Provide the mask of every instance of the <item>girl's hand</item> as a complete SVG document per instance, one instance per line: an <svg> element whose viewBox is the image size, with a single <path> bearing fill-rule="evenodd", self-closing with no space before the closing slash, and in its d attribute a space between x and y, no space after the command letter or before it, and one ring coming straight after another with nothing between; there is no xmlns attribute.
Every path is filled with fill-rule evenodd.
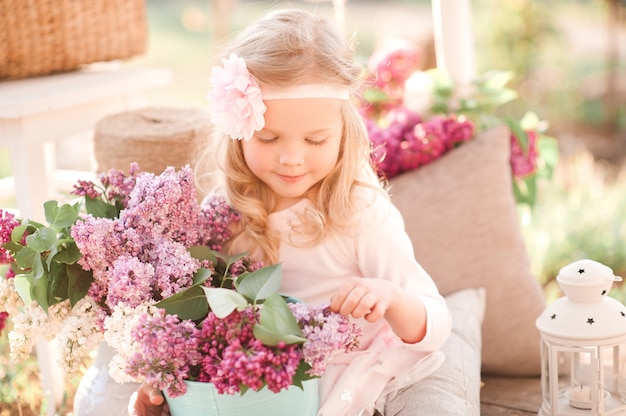
<svg viewBox="0 0 626 416"><path fill-rule="evenodd" d="M392 283L380 279L366 278L351 278L345 282L331 299L330 308L333 311L345 316L349 315L356 319L363 318L369 322L373 323L384 317L387 311L394 299L394 294L395 288Z"/></svg>
<svg viewBox="0 0 626 416"><path fill-rule="evenodd" d="M151 387L143 383L132 395L128 407L128 412L129 416L169 416L169 410L166 404L163 396L160 390Z"/></svg>
<svg viewBox="0 0 626 416"><path fill-rule="evenodd" d="M406 343L416 343L422 340L426 333L427 317L425 307L421 299L410 294L399 286L391 282L375 278L364 278L354 277L343 283L335 295L331 298L330 309L345 316L349 315L356 319L364 318L368 322L373 323L384 317L395 333Z"/></svg>

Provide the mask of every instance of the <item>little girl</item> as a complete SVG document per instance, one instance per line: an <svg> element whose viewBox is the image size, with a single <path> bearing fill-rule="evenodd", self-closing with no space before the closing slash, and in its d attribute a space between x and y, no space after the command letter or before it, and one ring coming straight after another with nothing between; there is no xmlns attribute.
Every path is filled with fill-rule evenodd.
<svg viewBox="0 0 626 416"><path fill-rule="evenodd" d="M250 26L236 38L219 66L213 69L209 96L219 152L212 148L204 156L217 158L217 162L201 163L196 168L219 165L223 178L220 188L242 216L241 226L227 248L230 253L248 252L266 264L282 263L283 281L281 291L311 304L330 303L332 310L352 317L363 329L359 350L335 357L320 381L320 416L404 415L384 410L395 400L405 403L412 401L408 387L430 375L442 364L443 356L438 350L448 338L451 325L449 312L433 281L414 258L411 241L404 230L403 220L380 183L370 161L370 144L362 118L354 104L360 70L352 61L352 51L329 21L302 10L276 10ZM162 398L146 387L131 405L131 414L160 414L161 408L148 403L162 403Z"/></svg>

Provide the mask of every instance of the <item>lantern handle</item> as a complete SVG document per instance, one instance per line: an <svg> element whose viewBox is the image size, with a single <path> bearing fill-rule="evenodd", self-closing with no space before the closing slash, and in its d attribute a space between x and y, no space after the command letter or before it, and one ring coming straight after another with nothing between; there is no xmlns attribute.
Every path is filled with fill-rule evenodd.
<svg viewBox="0 0 626 416"><path fill-rule="evenodd" d="M621 282L623 280L622 277L618 276L607 276L606 279L607 280L618 282Z"/></svg>

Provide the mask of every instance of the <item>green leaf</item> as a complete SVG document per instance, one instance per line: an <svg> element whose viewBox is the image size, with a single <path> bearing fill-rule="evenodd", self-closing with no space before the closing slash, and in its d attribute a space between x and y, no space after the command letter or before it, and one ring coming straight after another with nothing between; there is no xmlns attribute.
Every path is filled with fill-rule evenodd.
<svg viewBox="0 0 626 416"><path fill-rule="evenodd" d="M65 267L65 271L68 281L68 289L67 296L70 300L72 307L87 294L89 288L94 280L92 272L84 270L81 266L76 263L71 263L73 264L60 265Z"/></svg>
<svg viewBox="0 0 626 416"><path fill-rule="evenodd" d="M499 90L504 88L514 77L514 71L502 71L494 70L492 71L488 71L480 75L477 79L477 84L487 89L492 89Z"/></svg>
<svg viewBox="0 0 626 416"><path fill-rule="evenodd" d="M107 218L112 219L117 218L118 214L118 209L114 206L109 204L98 198L92 198L87 195L85 198L85 208L87 213L92 215L97 218Z"/></svg>
<svg viewBox="0 0 626 416"><path fill-rule="evenodd" d="M22 300L26 305L30 304L34 299L32 295L31 288L31 278L30 274L19 274L14 277L14 283L16 291Z"/></svg>
<svg viewBox="0 0 626 416"><path fill-rule="evenodd" d="M70 264L76 263L81 257L82 255L76 244L72 241L64 246L63 249L58 252L53 258L54 261L59 263Z"/></svg>
<svg viewBox="0 0 626 416"><path fill-rule="evenodd" d="M48 290L49 280L44 275L40 278L33 278L31 281L31 285L30 289L32 297L36 300L41 307L47 312L49 307L48 296Z"/></svg>
<svg viewBox="0 0 626 416"><path fill-rule="evenodd" d="M541 168L538 171L539 176L546 179L550 179L553 175L559 160L559 148L558 141L552 137L544 135L540 135L538 142L538 146L540 157L539 163L541 164Z"/></svg>
<svg viewBox="0 0 626 416"><path fill-rule="evenodd" d="M243 295L254 302L265 299L269 296L278 292L282 281L282 273L280 263L262 268L246 275L245 278L238 282L236 290Z"/></svg>
<svg viewBox="0 0 626 416"><path fill-rule="evenodd" d="M29 247L23 247L14 257L15 261L19 268L24 270L32 268L36 258L40 255Z"/></svg>
<svg viewBox="0 0 626 416"><path fill-rule="evenodd" d="M42 262L41 254L39 253L35 253L31 269L32 276L34 281L41 279L46 273L46 270Z"/></svg>
<svg viewBox="0 0 626 416"><path fill-rule="evenodd" d="M63 301L68 298L70 284L65 265L58 263L53 263L50 272L50 277L48 303L51 305L55 303Z"/></svg>
<svg viewBox="0 0 626 416"><path fill-rule="evenodd" d="M201 286L196 285L175 294L157 303L156 306L165 309L166 313L172 315L177 315L182 320L186 319L196 321L201 319L207 314L209 307L206 296Z"/></svg>
<svg viewBox="0 0 626 416"><path fill-rule="evenodd" d="M44 204L45 217L49 224L60 229L62 228L71 227L76 221L78 217L78 204L74 205L66 204L59 206L57 201L51 200L53 201L46 201Z"/></svg>
<svg viewBox="0 0 626 416"><path fill-rule="evenodd" d="M208 269L202 268L199 269L194 273L192 286L195 286L203 283L211 277L212 273L212 271Z"/></svg>
<svg viewBox="0 0 626 416"><path fill-rule="evenodd" d="M242 295L231 289L201 287L204 291L206 298L210 308L218 318L224 318L234 311L236 309L243 309L249 305L248 301Z"/></svg>
<svg viewBox="0 0 626 416"><path fill-rule="evenodd" d="M189 248L189 252L192 257L199 260L208 260L214 263L218 262L217 261L217 257L215 251L211 250L208 246L193 246Z"/></svg>
<svg viewBox="0 0 626 416"><path fill-rule="evenodd" d="M21 242L25 232L30 228L31 228L31 226L27 224L23 224L16 227L12 230L11 237L11 241L16 243L20 243Z"/></svg>
<svg viewBox="0 0 626 416"><path fill-rule="evenodd" d="M9 252L14 256L21 250L25 247L24 246L18 243L11 241L8 242L2 245L0 245L2 247Z"/></svg>
<svg viewBox="0 0 626 416"><path fill-rule="evenodd" d="M278 294L273 294L266 299L261 309L260 316L260 322L254 326L254 334L264 345L278 345L281 341L287 344L301 343L306 340L303 335L298 323L283 297Z"/></svg>
<svg viewBox="0 0 626 416"><path fill-rule="evenodd" d="M384 102L389 99L389 96L382 91L376 88L366 88L362 93L364 99L368 102L373 103L377 103Z"/></svg>
<svg viewBox="0 0 626 416"><path fill-rule="evenodd" d="M303 361L301 361L292 379L292 384L297 387L303 390L303 386L302 382L310 379L317 378L316 376L312 376L306 373L312 368L309 364Z"/></svg>
<svg viewBox="0 0 626 416"><path fill-rule="evenodd" d="M51 250L56 244L58 240L57 237L57 232L53 229L49 227L38 228L33 234L26 236L26 244L32 249L37 252L42 253Z"/></svg>

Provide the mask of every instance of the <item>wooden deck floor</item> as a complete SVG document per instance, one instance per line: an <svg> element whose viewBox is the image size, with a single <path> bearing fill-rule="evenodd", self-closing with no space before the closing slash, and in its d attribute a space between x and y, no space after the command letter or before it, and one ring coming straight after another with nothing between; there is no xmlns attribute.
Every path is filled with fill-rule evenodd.
<svg viewBox="0 0 626 416"><path fill-rule="evenodd" d="M541 386L539 377L527 378L518 378L491 376L484 375L482 378L483 386L481 389L481 416L536 416L541 404Z"/></svg>

